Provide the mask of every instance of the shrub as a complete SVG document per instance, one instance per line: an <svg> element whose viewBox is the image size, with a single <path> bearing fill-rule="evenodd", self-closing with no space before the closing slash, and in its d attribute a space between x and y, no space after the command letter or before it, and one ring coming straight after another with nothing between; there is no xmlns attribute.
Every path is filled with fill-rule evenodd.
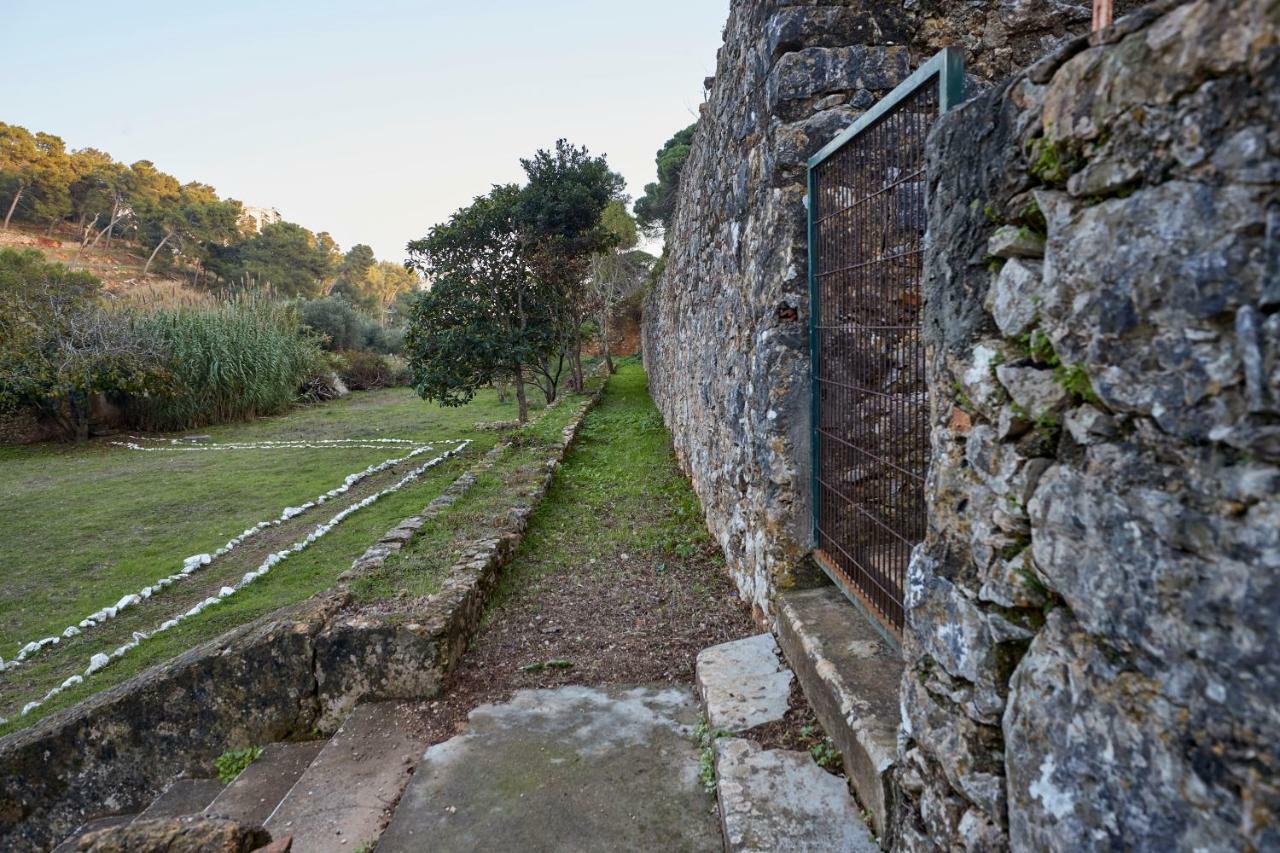
<svg viewBox="0 0 1280 853"><path fill-rule="evenodd" d="M325 349L336 351L352 349L362 345L365 332L364 325L365 321L351 305L337 296L303 302L301 310L301 323L323 338L323 345Z"/></svg>
<svg viewBox="0 0 1280 853"><path fill-rule="evenodd" d="M59 422L67 433L80 441L88 437L91 396L101 393L142 393L159 390L167 378L167 355L163 343L155 340L126 312L107 310L99 300L100 282L88 273L70 271L63 265L44 261L38 252L0 251L0 408L13 411L27 406Z"/></svg>
<svg viewBox="0 0 1280 853"><path fill-rule="evenodd" d="M338 369L338 374L350 390L369 390L375 388L389 387L395 383L396 374L387 358L376 353L359 350L354 350L343 354L345 364Z"/></svg>
<svg viewBox="0 0 1280 853"><path fill-rule="evenodd" d="M260 297L242 295L210 308L165 309L140 319L147 333L165 345L171 384L167 393L130 398L127 414L137 426L147 429L186 429L213 423L240 420L279 412L298 399L300 389L325 367L315 338L300 329L295 311Z"/></svg>
<svg viewBox="0 0 1280 853"><path fill-rule="evenodd" d="M342 297L334 296L303 303L301 310L301 323L322 337L324 349L332 351L367 350L388 355L400 353L403 348L404 332L396 328L383 326L361 313Z"/></svg>

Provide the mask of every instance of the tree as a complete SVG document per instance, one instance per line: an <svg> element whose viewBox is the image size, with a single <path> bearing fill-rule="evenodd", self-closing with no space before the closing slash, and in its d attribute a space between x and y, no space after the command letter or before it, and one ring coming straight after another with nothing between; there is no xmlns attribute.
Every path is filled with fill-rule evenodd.
<svg viewBox="0 0 1280 853"><path fill-rule="evenodd" d="M222 255L217 262L219 273L225 277L272 287L281 295L314 297L323 293L325 284L333 275L336 264L330 244L300 225L287 221L265 225L260 232Z"/></svg>
<svg viewBox="0 0 1280 853"><path fill-rule="evenodd" d="M58 223L70 214L72 208L70 192L70 187L75 178L71 158L67 153L62 139L51 134L36 133L36 144L38 155L31 188L32 192L29 220L46 226L50 235Z"/></svg>
<svg viewBox="0 0 1280 853"><path fill-rule="evenodd" d="M362 290L376 304L379 315L384 314L395 302L399 294L412 291L418 288L420 280L416 274L405 266L382 260L369 268L366 274Z"/></svg>
<svg viewBox="0 0 1280 853"><path fill-rule="evenodd" d="M168 246L175 255L189 254L194 260L203 257L202 244L210 242L225 242L237 235L241 206L238 201L220 199L212 187L194 182L174 188L176 180L166 175L154 183L154 192L141 198L137 212L140 228L146 241L153 246L142 272L146 276L161 249Z"/></svg>
<svg viewBox="0 0 1280 853"><path fill-rule="evenodd" d="M2 228L7 230L20 201L35 181L40 156L35 137L27 130L19 126L0 123L0 176L5 192L12 195L6 210Z"/></svg>
<svg viewBox="0 0 1280 853"><path fill-rule="evenodd" d="M614 247L591 256L588 284L589 302L596 315L603 357L610 373L616 372L610 349L610 338L615 305L645 280L653 259L648 253L633 251L638 241L637 223L627 211L624 203L615 200L606 207L601 218L601 224L614 236Z"/></svg>
<svg viewBox="0 0 1280 853"><path fill-rule="evenodd" d="M679 195L680 177L691 150L692 138L697 127L696 123L674 134L656 154L657 181L646 185L644 194L635 204L635 215L641 227L652 234L669 228L673 220Z"/></svg>
<svg viewBox="0 0 1280 853"><path fill-rule="evenodd" d="M563 309L562 326L565 332L565 346L570 359L574 391L581 392L584 386L581 358L581 325L585 308L583 288L591 256L612 246L617 239L601 222L602 214L611 201L620 198L624 185L622 177L610 170L604 156L593 157L585 147L577 147L562 139L557 141L554 152L539 150L532 158L520 160L528 178L518 204L518 215L524 250L535 275L559 294L558 305Z"/></svg>
<svg viewBox="0 0 1280 853"><path fill-rule="evenodd" d="M374 252L370 246L363 244L356 244L348 250L338 268L335 292L338 287L342 287L349 293L357 293L366 275L376 262Z"/></svg>
<svg viewBox="0 0 1280 853"><path fill-rule="evenodd" d="M409 246L411 268L423 273L431 284L415 301L405 343L414 377L414 387L422 397L450 406L469 403L478 388L508 378L515 383L519 419L526 422L528 413L525 385L526 370L538 373L550 384L543 387L549 402L554 400L556 384L546 364L558 341L556 292L531 274L520 231L521 190L513 185L498 186Z"/></svg>
<svg viewBox="0 0 1280 853"><path fill-rule="evenodd" d="M99 301L100 282L87 272L72 272L61 264L46 262L39 252L0 250L0 407L11 409L28 404L59 420L79 442L88 438L91 395L104 392L139 393L162 389L166 377L163 346L136 326L129 315L105 309Z"/></svg>

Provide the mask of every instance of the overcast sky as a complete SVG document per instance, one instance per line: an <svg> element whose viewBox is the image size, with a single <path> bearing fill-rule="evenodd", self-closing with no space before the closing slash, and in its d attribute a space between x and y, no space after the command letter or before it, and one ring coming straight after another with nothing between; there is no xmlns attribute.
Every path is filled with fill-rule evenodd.
<svg viewBox="0 0 1280 853"><path fill-rule="evenodd" d="M358 242L371 244L380 258L402 261L404 244L495 183L522 179L518 160L562 136L606 155L634 198L654 176L653 153L673 132L695 120L704 77L711 75L729 0L470 0L348 0L232 0L185 2L4 0L5 83L0 92L0 120L57 134L72 148L100 147L126 163L147 158L182 181L199 180L246 204L278 208L286 219L332 234L344 249Z"/></svg>

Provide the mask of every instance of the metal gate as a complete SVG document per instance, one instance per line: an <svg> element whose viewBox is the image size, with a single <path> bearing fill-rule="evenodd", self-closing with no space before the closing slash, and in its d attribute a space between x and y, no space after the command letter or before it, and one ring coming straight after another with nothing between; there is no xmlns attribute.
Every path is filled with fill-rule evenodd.
<svg viewBox="0 0 1280 853"><path fill-rule="evenodd" d="M925 138L936 117L960 101L964 87L961 51L948 47L930 60L809 161L808 182L810 317L812 380L813 512L818 561L851 597L858 599L895 634L903 625L903 590L910 551L925 535L924 481L928 451L927 393L920 329L923 236L926 228Z"/></svg>

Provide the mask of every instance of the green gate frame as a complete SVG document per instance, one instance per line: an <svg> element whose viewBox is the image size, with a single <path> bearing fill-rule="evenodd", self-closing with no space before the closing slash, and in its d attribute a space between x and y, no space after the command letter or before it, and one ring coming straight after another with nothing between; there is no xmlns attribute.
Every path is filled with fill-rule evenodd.
<svg viewBox="0 0 1280 853"><path fill-rule="evenodd" d="M811 388L811 510L812 536L815 543L819 541L819 519L820 493L818 473L821 451L819 428L820 416L819 350L817 328L820 324L818 290L818 224L819 218L816 168L882 119L907 98L922 88L937 83L940 116L963 101L964 95L964 68L963 53L959 48L947 47L938 52L847 128L809 159L807 165L807 214L810 370Z"/></svg>

